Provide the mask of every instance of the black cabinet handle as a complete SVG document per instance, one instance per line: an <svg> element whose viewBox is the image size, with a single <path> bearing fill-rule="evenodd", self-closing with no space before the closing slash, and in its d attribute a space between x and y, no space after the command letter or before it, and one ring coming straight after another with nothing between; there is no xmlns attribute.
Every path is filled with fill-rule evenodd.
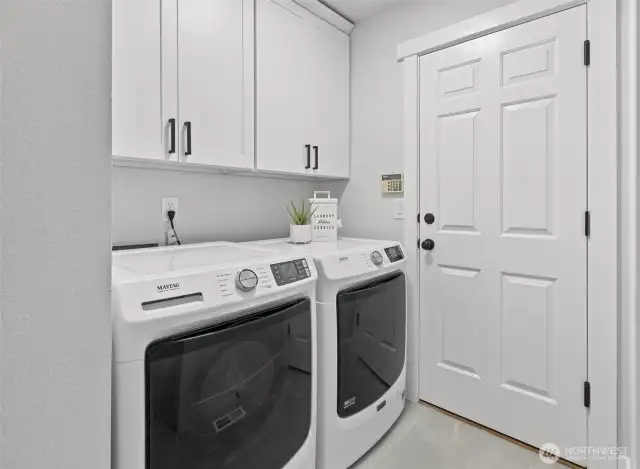
<svg viewBox="0 0 640 469"><path fill-rule="evenodd" d="M313 149L314 149L315 157L315 164L313 168L315 170L319 169L318 168L319 160L319 148L318 146L314 146Z"/></svg>
<svg viewBox="0 0 640 469"><path fill-rule="evenodd" d="M307 163L305 167L305 169L310 169L311 167L311 161L310 163L311 155L311 145L307 144L308 145L305 145L307 161Z"/></svg>
<svg viewBox="0 0 640 469"><path fill-rule="evenodd" d="M169 118L170 132L170 148L168 152L170 154L174 154L175 152L176 140L176 119L172 118L170 120Z"/></svg>
<svg viewBox="0 0 640 469"><path fill-rule="evenodd" d="M188 156L192 154L192 127L191 122L185 122L186 134L186 140L187 138L185 156Z"/></svg>

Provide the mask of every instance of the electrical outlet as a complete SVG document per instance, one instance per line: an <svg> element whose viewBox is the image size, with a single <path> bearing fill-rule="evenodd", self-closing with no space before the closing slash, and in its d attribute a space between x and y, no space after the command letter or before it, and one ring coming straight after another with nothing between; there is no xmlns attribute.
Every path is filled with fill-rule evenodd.
<svg viewBox="0 0 640 469"><path fill-rule="evenodd" d="M176 213L174 220L178 218L178 199L174 198L162 197L162 217L163 221L168 222L169 220L167 213L168 211L172 210Z"/></svg>

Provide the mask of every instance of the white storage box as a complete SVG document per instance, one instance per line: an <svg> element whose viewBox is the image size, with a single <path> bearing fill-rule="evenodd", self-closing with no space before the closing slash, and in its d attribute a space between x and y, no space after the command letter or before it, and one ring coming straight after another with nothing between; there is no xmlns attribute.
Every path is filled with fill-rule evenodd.
<svg viewBox="0 0 640 469"><path fill-rule="evenodd" d="M312 242L323 241L337 241L337 231L339 222L338 215L338 199L330 198L330 191L315 191L312 199L308 199L310 203L315 210L312 219L313 232L312 237ZM324 197L319 197L320 194Z"/></svg>

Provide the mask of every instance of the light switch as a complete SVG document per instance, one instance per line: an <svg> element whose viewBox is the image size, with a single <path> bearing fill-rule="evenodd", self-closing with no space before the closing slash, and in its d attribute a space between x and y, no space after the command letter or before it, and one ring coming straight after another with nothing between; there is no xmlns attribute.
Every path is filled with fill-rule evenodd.
<svg viewBox="0 0 640 469"><path fill-rule="evenodd" d="M394 220L395 219L404 219L404 200L405 199L402 198L394 200L395 208Z"/></svg>

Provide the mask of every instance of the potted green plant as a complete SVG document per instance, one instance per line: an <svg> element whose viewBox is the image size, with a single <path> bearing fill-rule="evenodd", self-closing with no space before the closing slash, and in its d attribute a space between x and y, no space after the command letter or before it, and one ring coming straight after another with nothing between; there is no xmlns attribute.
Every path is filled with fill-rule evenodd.
<svg viewBox="0 0 640 469"><path fill-rule="evenodd" d="M312 204L308 203L303 200L299 208L291 200L291 207L286 207L292 221L290 227L290 242L296 244L307 244L311 242L312 238L312 229L311 220L316 209L312 208Z"/></svg>

